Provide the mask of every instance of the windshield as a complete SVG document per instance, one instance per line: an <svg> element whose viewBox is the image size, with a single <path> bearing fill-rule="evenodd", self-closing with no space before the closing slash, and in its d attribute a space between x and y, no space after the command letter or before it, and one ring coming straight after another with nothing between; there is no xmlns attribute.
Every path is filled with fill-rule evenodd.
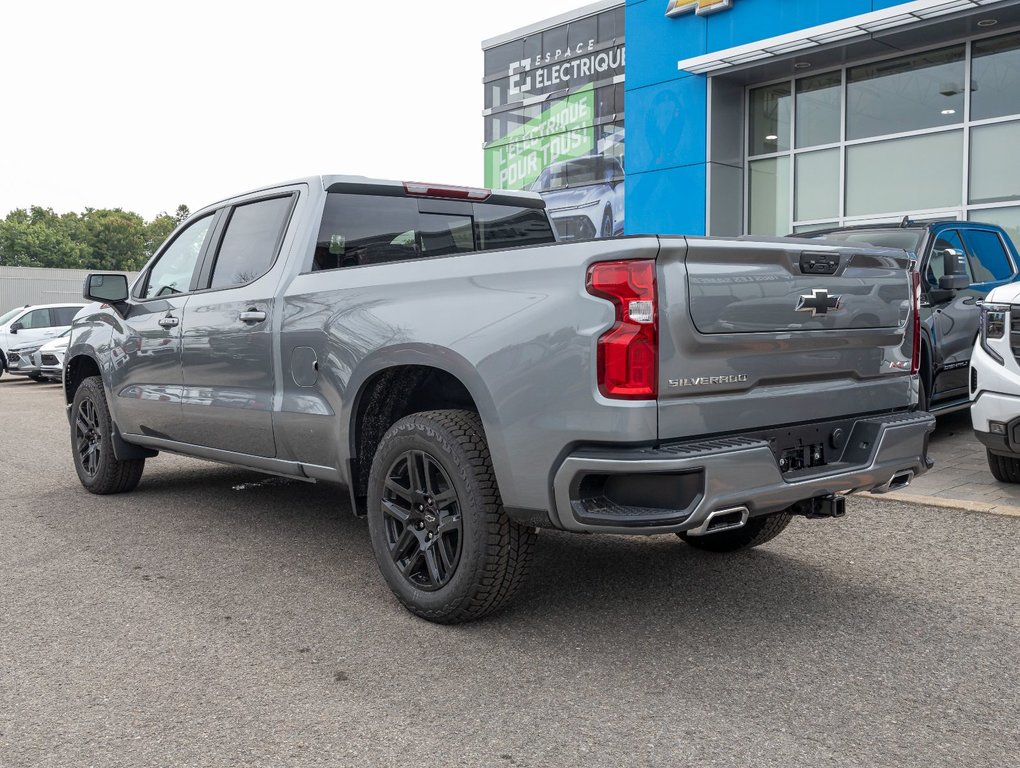
<svg viewBox="0 0 1020 768"><path fill-rule="evenodd" d="M824 239L847 243L862 244L868 244L879 247L895 248L917 253L924 233L924 229L912 229L890 228L870 230L866 229L844 230L826 233L807 233L796 236L817 239Z"/></svg>
<svg viewBox="0 0 1020 768"><path fill-rule="evenodd" d="M0 315L0 325L6 324L9 321L15 317L26 309L25 307L20 307L13 309L2 315Z"/></svg>

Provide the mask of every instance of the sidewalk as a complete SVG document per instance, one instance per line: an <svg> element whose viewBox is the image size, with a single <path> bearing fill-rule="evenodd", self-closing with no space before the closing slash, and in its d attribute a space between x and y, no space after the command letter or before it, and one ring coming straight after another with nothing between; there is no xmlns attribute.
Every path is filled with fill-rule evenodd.
<svg viewBox="0 0 1020 768"><path fill-rule="evenodd" d="M932 436L928 452L936 466L926 474L914 480L906 489L873 497L1008 515L1020 517L1020 484L1001 483L995 480L988 467L984 448L973 435L969 411L965 410L938 417L936 430Z"/></svg>

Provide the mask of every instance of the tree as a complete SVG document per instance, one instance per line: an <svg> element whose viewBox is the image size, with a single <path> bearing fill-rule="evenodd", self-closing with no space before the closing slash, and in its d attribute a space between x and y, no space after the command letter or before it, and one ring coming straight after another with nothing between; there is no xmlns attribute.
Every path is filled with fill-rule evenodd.
<svg viewBox="0 0 1020 768"><path fill-rule="evenodd" d="M10 212L0 224L0 264L11 266L81 268L87 264L88 248L81 240L81 221L78 215L73 213L58 215L51 209L34 206L29 209L17 209Z"/></svg>
<svg viewBox="0 0 1020 768"><path fill-rule="evenodd" d="M82 218L82 238L89 251L87 268L97 270L113 270L136 271L143 265L146 255L146 224L140 215L119 209L87 209Z"/></svg>
<svg viewBox="0 0 1020 768"><path fill-rule="evenodd" d="M137 271L173 230L190 215L189 208L181 203L173 214L164 212L148 223L138 214L118 208L108 209L87 209L83 214L73 213L57 214L52 209L36 206L11 211L0 223L0 265L13 266L70 268L125 271Z"/></svg>

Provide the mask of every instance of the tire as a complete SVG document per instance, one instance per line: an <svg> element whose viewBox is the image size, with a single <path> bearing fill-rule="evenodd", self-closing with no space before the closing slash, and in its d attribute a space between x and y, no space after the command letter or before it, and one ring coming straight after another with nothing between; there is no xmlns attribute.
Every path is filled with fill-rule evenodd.
<svg viewBox="0 0 1020 768"><path fill-rule="evenodd" d="M28 378L36 382L42 382L46 380L45 377L38 373L28 374Z"/></svg>
<svg viewBox="0 0 1020 768"><path fill-rule="evenodd" d="M411 613L433 622L451 624L476 620L500 610L511 601L527 577L536 538L536 530L515 524L507 517L502 504L480 418L473 411L439 410L414 414L397 421L382 438L371 467L368 492L368 524L375 557L382 574L395 596Z"/></svg>
<svg viewBox="0 0 1020 768"><path fill-rule="evenodd" d="M686 543L698 549L714 552L731 552L759 546L773 539L785 530L794 516L786 511L774 514L750 519L744 526L738 529L700 536L689 536L685 533L676 534Z"/></svg>
<svg viewBox="0 0 1020 768"><path fill-rule="evenodd" d="M613 238L614 223L613 214L611 208L607 206L604 212L599 235L600 238Z"/></svg>
<svg viewBox="0 0 1020 768"><path fill-rule="evenodd" d="M70 429L72 452L77 473L82 484L90 493L106 495L131 491L138 485L144 469L145 459L118 461L113 455L113 437L112 422L101 378L97 375L84 379L76 391L72 403L72 421Z"/></svg>
<svg viewBox="0 0 1020 768"><path fill-rule="evenodd" d="M989 468L995 479L1001 482L1012 483L1020 483L1020 458L1008 456L997 455L986 449L987 460Z"/></svg>

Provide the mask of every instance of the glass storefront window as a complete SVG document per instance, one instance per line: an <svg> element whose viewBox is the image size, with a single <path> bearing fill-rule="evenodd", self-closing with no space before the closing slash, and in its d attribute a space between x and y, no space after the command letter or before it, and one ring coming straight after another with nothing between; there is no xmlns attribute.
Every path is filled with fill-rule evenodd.
<svg viewBox="0 0 1020 768"><path fill-rule="evenodd" d="M987 203L1020 200L1020 152L1016 151L1020 143L1020 121L972 127L971 132L969 199L970 203Z"/></svg>
<svg viewBox="0 0 1020 768"><path fill-rule="evenodd" d="M856 145L847 148L846 175L846 216L856 216L961 206L963 166L963 131L952 131Z"/></svg>
<svg viewBox="0 0 1020 768"><path fill-rule="evenodd" d="M834 149L796 154L795 183L796 196L795 205L795 220L815 220L839 216L839 173L840 150Z"/></svg>
<svg viewBox="0 0 1020 768"><path fill-rule="evenodd" d="M796 147L808 147L839 142L840 138L841 93L842 73L837 72L802 79L797 82L796 111Z"/></svg>
<svg viewBox="0 0 1020 768"><path fill-rule="evenodd" d="M847 136L849 140L920 130L962 123L964 116L965 65L965 47L961 45L941 50L863 65L848 69L847 102Z"/></svg>
<svg viewBox="0 0 1020 768"><path fill-rule="evenodd" d="M972 48L972 73L971 120L978 120L1020 113L1020 32L988 40L975 41Z"/></svg>
<svg viewBox="0 0 1020 768"><path fill-rule="evenodd" d="M750 96L750 130L749 155L767 154L790 150L791 84L787 82L752 90Z"/></svg>
<svg viewBox="0 0 1020 768"><path fill-rule="evenodd" d="M790 224L789 186L790 182L790 158L786 156L753 161L750 164L750 234L761 235L784 235L789 232Z"/></svg>

